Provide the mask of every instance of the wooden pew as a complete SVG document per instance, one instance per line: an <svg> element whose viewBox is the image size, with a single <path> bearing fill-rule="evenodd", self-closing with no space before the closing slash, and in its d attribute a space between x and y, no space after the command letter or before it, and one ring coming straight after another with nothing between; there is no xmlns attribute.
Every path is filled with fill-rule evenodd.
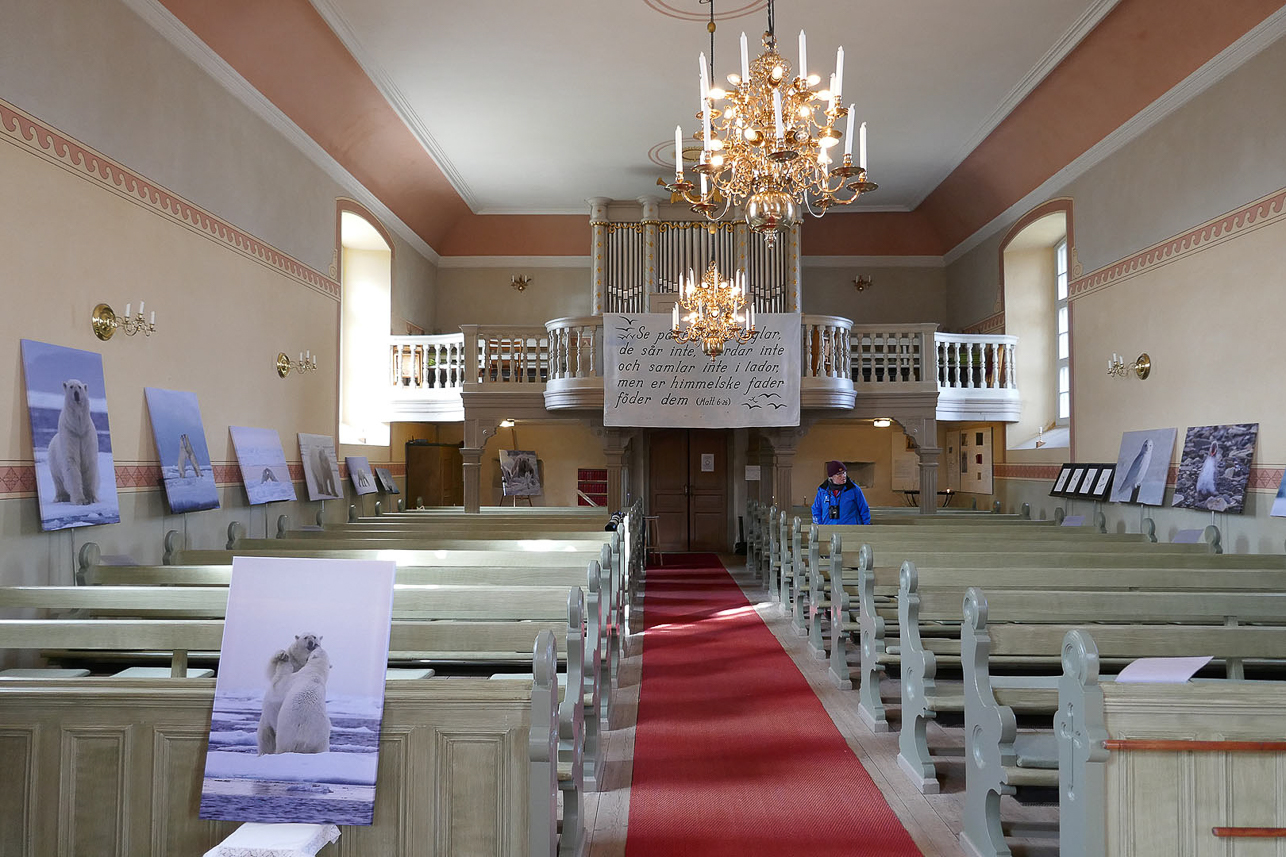
<svg viewBox="0 0 1286 857"><path fill-rule="evenodd" d="M1096 626L1108 624L1143 625L1153 624L1234 625L1249 623L1286 626L1286 593L1275 591L1173 591L1162 581L1153 581L1154 589L1144 589L1138 580L1125 580L1105 586L1071 579L1060 581L1049 579L1058 589L1031 588L1009 589L987 587L989 621L1030 624L1094 622ZM898 764L923 793L937 793L938 782L926 736L927 722L943 711L962 712L965 706L965 693L936 682L938 661L960 661L962 603L969 587L957 584L927 587L918 582L915 565L904 563L898 601L901 714ZM1039 663L1040 658L1023 656L1016 659L1023 664Z"/></svg>
<svg viewBox="0 0 1286 857"><path fill-rule="evenodd" d="M879 691L879 678L887 664L900 661L900 654L894 654L888 641L891 617L899 617L897 634L901 635L900 603L888 599L898 599L902 587L953 587L960 591L975 585L983 589L1078 590L1143 590L1204 592L1217 585L1220 590L1236 592L1274 592L1286 589L1286 570L1277 566L1275 557L1263 557L1266 567L1220 568L1227 556L1206 557L1206 564L1189 567L1136 567L1138 556L1130 555L1116 558L1098 557L1094 565L1083 564L1071 575L1063 568L1045 569L1039 555L1021 566L969 566L965 555L956 566L922 567L908 560L898 570L882 567L860 570L857 592L861 658L859 700L859 715L875 732L888 729L883 701ZM853 626L842 621L837 625L832 618L831 675L840 684L851 679L844 640ZM832 597L845 609L849 592L832 588ZM954 607L949 617L952 628L959 619ZM947 621L947 616L938 615L939 621Z"/></svg>
<svg viewBox="0 0 1286 857"><path fill-rule="evenodd" d="M951 567L1037 569L1046 567L1069 569L1085 569L1119 567L1123 568L1261 570L1286 569L1286 556L1261 554L1213 555L1197 551L1168 551L1165 547L1192 547L1137 544L1127 544L1114 548L1091 542L1057 542L1051 547L1023 540L1005 551L998 539L986 545L966 544L953 551L903 547L893 556L914 559L920 567ZM810 579L811 596L808 612L810 646L818 657L822 657L822 613L830 620L830 655L832 676L842 687L849 681L845 635L861 629L861 608L878 596L896 596L899 566L875 566L874 549L869 543L862 543L855 566L842 559L828 571L814 573ZM861 589L862 568L872 568L882 590L868 593ZM828 553L845 555L836 543ZM821 559L810 559L814 568L823 567Z"/></svg>
<svg viewBox="0 0 1286 857"><path fill-rule="evenodd" d="M9 765L0 783L0 851L7 853L117 853L139 855L201 854L227 836L237 824L197 819L214 684L212 679L140 680L95 678L70 681L0 681L0 719ZM566 855L582 841L575 823L565 826L561 850L557 825L557 688L553 634L543 631L535 640L532 677L500 681L453 679L390 682L386 687L374 825L345 828L335 851L344 857L385 853L421 857L474 850L509 857ZM113 647L131 640L158 649L178 649L190 643L218 647L222 623L200 623L203 629L138 622L99 637L101 620L94 623L0 623L0 647L75 643ZM414 649L430 647L428 641L395 624L396 644Z"/></svg>
<svg viewBox="0 0 1286 857"><path fill-rule="evenodd" d="M1100 857L1133 847L1157 854L1238 853L1272 849L1267 840L1283 836L1281 810L1286 804L1286 783L1278 773L1286 762L1286 682L1197 680L1181 684L1128 684L1099 680L1099 654L1092 629L1070 631L1063 641L1058 710L1055 721L1059 761L1059 852L1062 857ZM1152 787L1173 782L1183 782L1182 788Z"/></svg>
<svg viewBox="0 0 1286 857"><path fill-rule="evenodd" d="M966 787L964 824L960 839L967 853L989 857L1009 854L1000 817L1000 798L1025 785L1058 786L1058 749L1052 735L1019 735L1014 706L1001 701L1007 693L1020 697L1023 709L1029 712L1041 710L1053 715L1057 707L1057 674L1012 677L994 674L992 659L1037 656L1053 660L1059 658L1067 633L1079 626L1092 634L1101 658L1127 659L1161 656L1209 655L1226 663L1249 659L1281 660L1286 653L1286 627L1225 627L1142 625L1117 625L989 623L987 601L981 590L971 588L966 594L960 656L965 680L965 747Z"/></svg>

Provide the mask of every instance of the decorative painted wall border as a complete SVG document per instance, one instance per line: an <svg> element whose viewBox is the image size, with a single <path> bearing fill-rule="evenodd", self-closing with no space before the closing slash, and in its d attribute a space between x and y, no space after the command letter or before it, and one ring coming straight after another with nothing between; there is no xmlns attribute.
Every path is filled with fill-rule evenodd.
<svg viewBox="0 0 1286 857"><path fill-rule="evenodd" d="M143 490L160 490L163 483L160 465L152 462L115 463L116 483L118 490L136 491ZM36 477L34 464L29 462L0 463L0 500L27 496L36 497ZM213 463L216 486L222 488L240 485L242 481L239 467L235 462ZM386 467L394 477L403 477L407 474L405 462L372 462L372 467ZM292 482L304 483L305 479L302 462L287 462ZM346 465L341 463L341 477L348 478Z"/></svg>
<svg viewBox="0 0 1286 857"><path fill-rule="evenodd" d="M965 334L974 334L981 335L997 333L1004 333L1005 323L1005 312L1001 311L985 318L971 325L965 327L962 332Z"/></svg>
<svg viewBox="0 0 1286 857"><path fill-rule="evenodd" d="M1133 255L1076 279L1069 286L1069 300L1075 300L1161 266L1263 227L1286 219L1286 189L1283 189L1186 232L1163 241Z"/></svg>
<svg viewBox="0 0 1286 857"><path fill-rule="evenodd" d="M184 227L277 271L314 290L335 300L340 299L340 285L337 281L257 239L229 223L83 144L7 102L0 100L0 139L65 169L119 196L168 218Z"/></svg>
<svg viewBox="0 0 1286 857"><path fill-rule="evenodd" d="M1061 464L1011 464L999 463L994 465L993 476L998 479L1045 481L1053 482L1061 468ZM1276 492L1281 484L1286 468L1270 466L1264 467L1252 466L1248 481L1248 490ZM1175 487L1179 466L1172 464L1167 473L1167 487Z"/></svg>

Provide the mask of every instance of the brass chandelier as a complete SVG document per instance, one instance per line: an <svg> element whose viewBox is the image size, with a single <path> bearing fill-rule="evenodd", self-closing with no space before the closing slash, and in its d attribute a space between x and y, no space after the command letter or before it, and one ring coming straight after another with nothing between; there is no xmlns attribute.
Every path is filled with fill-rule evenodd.
<svg viewBox="0 0 1286 857"><path fill-rule="evenodd" d="M671 337L677 343L699 342L703 351L713 360L722 354L728 340L744 345L756 336L753 304L747 304L744 274L739 272L735 281L721 279L716 264L712 259L700 282L690 270L686 283L680 282L679 295L673 309ZM686 328L681 328L681 322L686 323ZM681 316L680 309L687 312Z"/></svg>
<svg viewBox="0 0 1286 857"><path fill-rule="evenodd" d="M832 206L849 204L878 186L868 179L865 123L860 124L858 162L853 163L854 105L842 106L844 48L837 51L836 68L827 89L816 89L821 76L807 73L806 35L800 31L798 74L777 50L773 0L768 0L768 27L762 39L764 52L751 62L745 34L741 35L741 74L728 74L729 90L710 85L705 54L700 56L700 130L692 136L703 143L699 163L694 166L696 182L689 181L683 169L681 125L675 132L675 180L666 186L673 202L684 201L710 221L722 220L733 204L743 206L746 224L773 245L778 231L791 229L799 220L803 210L819 218ZM830 151L844 139L844 156L837 167ZM713 63L714 3L710 1L711 67ZM840 134L837 124L846 119L846 133Z"/></svg>

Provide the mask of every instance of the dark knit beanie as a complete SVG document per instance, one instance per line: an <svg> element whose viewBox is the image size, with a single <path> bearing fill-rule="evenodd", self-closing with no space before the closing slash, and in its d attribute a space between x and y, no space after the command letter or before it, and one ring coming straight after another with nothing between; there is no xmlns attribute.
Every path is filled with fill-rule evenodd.
<svg viewBox="0 0 1286 857"><path fill-rule="evenodd" d="M837 460L833 460L826 463L826 470L827 478L831 478L838 473L847 471L845 465L841 462Z"/></svg>

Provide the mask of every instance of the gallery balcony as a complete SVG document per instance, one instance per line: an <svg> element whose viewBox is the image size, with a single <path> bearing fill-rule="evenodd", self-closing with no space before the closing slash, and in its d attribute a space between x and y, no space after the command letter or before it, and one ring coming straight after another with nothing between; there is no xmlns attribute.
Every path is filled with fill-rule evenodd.
<svg viewBox="0 0 1286 857"><path fill-rule="evenodd" d="M603 404L603 328L601 316L558 318L542 326L464 325L460 334L389 337L389 419L403 421L459 421L467 408L501 408L516 418L531 418L556 412L601 411ZM934 324L890 325L856 325L842 317L806 314L801 317L801 410L858 411L864 415L896 417L902 405L930 400L936 403L937 420L1016 421L1022 405L1013 370L1016 337L1001 335L967 335L938 333Z"/></svg>

